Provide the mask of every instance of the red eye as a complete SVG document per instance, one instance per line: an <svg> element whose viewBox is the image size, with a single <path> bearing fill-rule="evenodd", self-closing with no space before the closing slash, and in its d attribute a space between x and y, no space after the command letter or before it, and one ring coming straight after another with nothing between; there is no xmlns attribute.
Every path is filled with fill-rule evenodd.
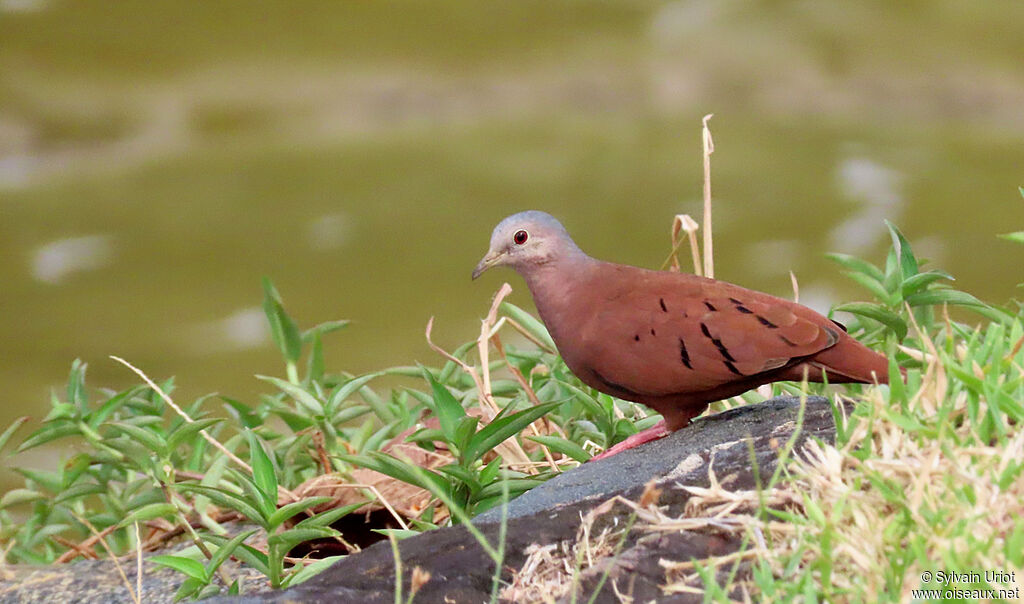
<svg viewBox="0 0 1024 604"><path fill-rule="evenodd" d="M514 234L513 239L514 243L518 245L523 245L528 239L528 233L524 230L519 230Z"/></svg>

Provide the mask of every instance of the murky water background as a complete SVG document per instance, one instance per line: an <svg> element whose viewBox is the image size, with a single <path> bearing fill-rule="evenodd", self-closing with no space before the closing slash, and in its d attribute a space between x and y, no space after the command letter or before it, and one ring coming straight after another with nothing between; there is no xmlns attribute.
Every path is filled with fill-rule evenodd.
<svg viewBox="0 0 1024 604"><path fill-rule="evenodd" d="M788 270L796 271L803 300L819 307L865 295L822 257L828 251L856 253L878 262L887 242L882 219L898 223L922 254L959 277L959 286L987 300L1005 302L1024 278L1024 249L994 237L1024 225L1024 54L1024 4L1017 2L878 2L840 3L731 0L476 3L472 2L323 3L131 2L0 0L0 420L40 413L76 356L90 362L90 384L121 388L135 381L106 355L124 356L155 377L176 376L184 399L216 390L249 401L260 388L252 374L282 372L259 313L261 275L272 277L301 325L347 317L353 324L328 342L329 366L354 372L435 359L421 336L428 317L435 315L435 339L448 347L472 338L500 280L511 280L517 303L530 304L520 279L494 271L475 284L468 279L498 219L520 209L541 208L560 217L583 248L596 256L656 268L665 257L673 214L700 214L700 117L713 111L716 276L780 295L790 295Z"/></svg>

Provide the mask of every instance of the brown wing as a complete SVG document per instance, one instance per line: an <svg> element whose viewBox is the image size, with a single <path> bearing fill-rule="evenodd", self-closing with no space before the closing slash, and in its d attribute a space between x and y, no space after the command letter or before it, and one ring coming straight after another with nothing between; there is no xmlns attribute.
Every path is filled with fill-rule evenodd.
<svg viewBox="0 0 1024 604"><path fill-rule="evenodd" d="M603 292L602 298L593 301L595 307L590 319L583 324L579 335L586 353L581 360L601 380L646 396L660 396L709 390L727 383L749 379L757 374L783 367L834 345L839 338L838 327L810 309L788 301L726 283L687 275L639 270L636 274L619 275L619 281L630 285Z"/></svg>

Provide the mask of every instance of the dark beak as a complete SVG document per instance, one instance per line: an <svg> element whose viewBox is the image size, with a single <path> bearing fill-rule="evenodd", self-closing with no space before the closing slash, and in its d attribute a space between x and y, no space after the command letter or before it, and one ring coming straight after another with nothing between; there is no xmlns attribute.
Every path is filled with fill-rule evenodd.
<svg viewBox="0 0 1024 604"><path fill-rule="evenodd" d="M500 255L488 255L483 258L474 269L472 275L472 280L478 278L482 273L495 264L496 264L500 257Z"/></svg>

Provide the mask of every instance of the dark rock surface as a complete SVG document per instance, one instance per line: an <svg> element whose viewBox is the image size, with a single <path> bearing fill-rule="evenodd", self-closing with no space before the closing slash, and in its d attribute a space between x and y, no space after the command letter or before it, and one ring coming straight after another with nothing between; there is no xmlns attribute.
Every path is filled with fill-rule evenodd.
<svg viewBox="0 0 1024 604"><path fill-rule="evenodd" d="M671 514L680 513L690 494L676 485L708 486L708 463L714 455L714 470L722 486L733 489L751 489L757 484L750 458L751 444L762 476L774 470L777 451L794 432L800 399L781 397L758 404L745 406L702 419L664 439L625 452L608 459L582 465L517 498L509 504L504 578L524 563L527 546L575 539L582 514L617 494L636 500L649 480L658 479L664 489L659 502ZM410 574L416 565L430 572L431 578L416 595L415 603L473 603L489 601L495 565L464 526L442 529L404 540L399 545L403 569L403 593L408 593ZM619 602L610 585L615 582L638 602L700 602L700 596L685 595L664 596L660 589L665 573L658 563L659 558L679 560L726 554L739 548L739 541L732 537L683 532L663 535L630 534L618 560L613 564L596 602ZM382 542L341 561L307 582L286 591L216 601L238 603L274 602L279 603L394 602L395 576L394 556L389 543ZM808 399L800 441L812 436L831 443L834 437L834 423L829 401L814 397ZM475 523L491 543L498 543L500 511L494 510L478 517ZM582 573L579 590L589 598L605 571ZM625 519L630 512L620 505L603 520Z"/></svg>
<svg viewBox="0 0 1024 604"><path fill-rule="evenodd" d="M679 515L690 495L678 485L708 486L708 462L714 457L713 467L720 484L729 489L750 489L756 485L750 454L751 445L762 477L770 474L775 466L777 450L788 440L796 425L800 400L790 397L781 397L696 420L692 425L665 438L600 461L584 464L509 502L503 579L508 579L526 560L526 548L533 544L550 544L575 539L582 515L616 495L638 500L647 482L655 478L663 490L658 503L671 515ZM729 553L741 545L736 537L692 532L645 534L635 531L627 536L619 558L606 560L580 575L578 601L587 601L607 572L597 602L620 602L611 587L612 583L639 602L700 602L700 598L688 594L667 596L660 591L665 575L658 559L685 560ZM400 542L404 594L408 594L412 568L419 566L432 574L415 598L416 604L489 602L495 565L464 526L436 530ZM390 543L385 541L342 560L307 582L288 590L206 600L232 604L279 603L394 602L395 566ZM6 576L0 577L0 602L132 602L123 581L111 561L97 560L58 566L3 569ZM142 602L171 602L182 575L145 562ZM813 436L831 443L835 433L830 402L813 396L808 400L800 441ZM473 521L491 543L498 543L501 510L491 510ZM624 521L631 511L619 504L598 522ZM122 565L134 587L135 560L122 560ZM249 589L265 588L265 579L257 576L247 581ZM231 571L252 576L251 568Z"/></svg>
<svg viewBox="0 0 1024 604"><path fill-rule="evenodd" d="M25 565L6 566L0 572L0 603L37 604L81 603L134 604L125 580L135 589L137 585L136 560L130 556L118 558L125 577L109 559L83 560L67 564L39 566ZM143 560L141 602L147 604L171 603L183 580L183 575L174 570ZM252 591L268 589L264 576L254 569L243 567L237 562L230 560L224 564L231 577L242 578L242 584Z"/></svg>

